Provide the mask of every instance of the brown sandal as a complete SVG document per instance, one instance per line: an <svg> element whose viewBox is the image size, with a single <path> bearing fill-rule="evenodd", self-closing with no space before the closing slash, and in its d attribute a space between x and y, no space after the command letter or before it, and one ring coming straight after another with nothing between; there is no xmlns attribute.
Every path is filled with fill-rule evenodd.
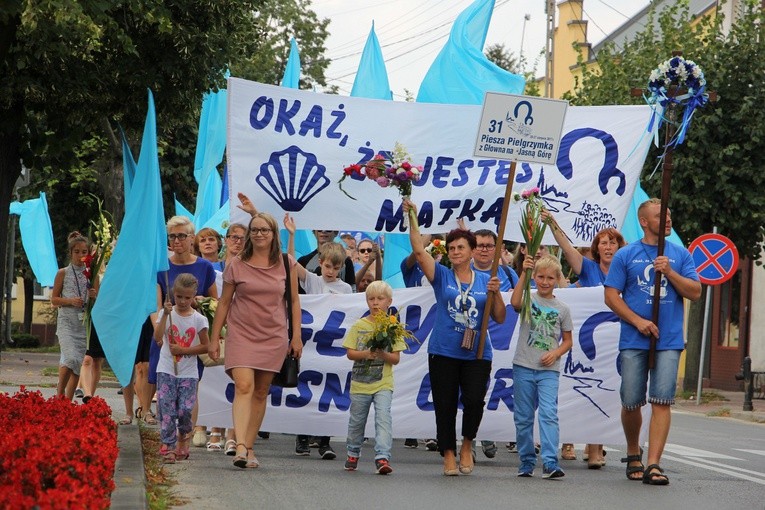
<svg viewBox="0 0 765 510"><path fill-rule="evenodd" d="M576 460L576 453L573 444L569 443L562 444L561 453L561 458L564 460Z"/></svg>

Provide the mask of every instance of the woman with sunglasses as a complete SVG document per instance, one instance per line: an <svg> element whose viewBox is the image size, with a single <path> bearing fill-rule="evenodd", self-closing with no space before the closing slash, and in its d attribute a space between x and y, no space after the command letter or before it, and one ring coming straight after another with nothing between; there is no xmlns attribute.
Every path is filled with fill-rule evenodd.
<svg viewBox="0 0 765 510"><path fill-rule="evenodd" d="M363 239L357 244L358 262L354 262L355 276L355 281L359 283L369 270L374 273L374 280L382 280L382 260L379 245L368 239Z"/></svg>
<svg viewBox="0 0 765 510"><path fill-rule="evenodd" d="M218 297L215 281L215 272L211 262L193 254L194 237L195 226L186 216L174 216L166 223L168 246L172 253L168 260L170 270L157 273L157 311L163 307L167 294L167 288L172 289L175 279L179 274L186 273L192 274L199 283L198 289L199 297ZM157 368L160 350L155 342L151 342L148 380L152 395L156 388ZM204 446L206 439L203 430L195 430L195 443ZM185 448L189 438L182 438L178 443ZM200 380L202 376L203 365L198 361ZM196 406L192 421L196 422ZM156 312L152 317L152 322L156 322Z"/></svg>

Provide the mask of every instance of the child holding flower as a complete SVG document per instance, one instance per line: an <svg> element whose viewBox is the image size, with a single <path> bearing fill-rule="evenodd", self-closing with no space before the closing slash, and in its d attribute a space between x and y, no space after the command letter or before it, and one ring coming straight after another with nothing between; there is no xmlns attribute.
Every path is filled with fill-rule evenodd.
<svg viewBox="0 0 765 510"><path fill-rule="evenodd" d="M554 257L546 255L536 261L531 257L525 258L518 282L511 296L511 304L516 311L520 311L524 302L529 304L528 317L522 317L518 343L513 361L514 415L517 447L521 462L518 473L518 477L531 477L536 463L533 433L535 412L538 416L543 464L543 478L556 478L564 476L564 471L558 465L557 448L559 437L559 428L557 412L560 360L572 347L572 322L569 307L553 295L553 290L562 273L560 262ZM526 299L522 295L528 291L525 284L528 272L532 274L537 290ZM557 342L562 335L562 343Z"/></svg>
<svg viewBox="0 0 765 510"><path fill-rule="evenodd" d="M356 470L361 452L370 405L374 403L375 415L375 465L377 473L383 475L391 473L390 459L392 443L392 427L391 408L393 389L393 365L399 364L400 352L408 348L404 339L411 336L397 320L396 316L387 314L392 302L392 289L389 284L381 280L375 280L366 289L366 298L369 309L369 315L358 320L350 329L343 343L343 347L347 348L347 357L354 362L352 371L350 395L351 399L350 414L347 437L347 458L344 470L351 471ZM380 343L383 333L385 330L385 341Z"/></svg>
<svg viewBox="0 0 765 510"><path fill-rule="evenodd" d="M154 330L154 339L161 348L157 369L157 394L162 446L160 451L166 463L174 463L177 458L184 459L188 458L192 427L192 413L196 400L198 376L197 355L207 352L208 336L208 319L191 307L197 294L198 282L194 276L188 273L181 273L175 278L172 288L175 306L167 299L159 315Z"/></svg>
<svg viewBox="0 0 765 510"><path fill-rule="evenodd" d="M68 241L69 265L59 270L56 275L51 295L51 305L58 307L57 326L56 332L61 350L57 391L57 395L65 395L68 400L72 400L80 375L80 370L86 351L86 330L83 321L88 300L96 299L97 287L89 287L83 260L90 252L90 240L76 231L69 234Z"/></svg>

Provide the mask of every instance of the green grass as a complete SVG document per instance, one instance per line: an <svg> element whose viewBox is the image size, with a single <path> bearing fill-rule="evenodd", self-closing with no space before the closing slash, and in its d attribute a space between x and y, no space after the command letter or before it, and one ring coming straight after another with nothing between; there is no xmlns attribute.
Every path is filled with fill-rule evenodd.
<svg viewBox="0 0 765 510"><path fill-rule="evenodd" d="M729 408L723 408L707 413L707 416L714 417L729 417L731 416L731 412Z"/></svg>
<svg viewBox="0 0 765 510"><path fill-rule="evenodd" d="M60 346L57 344L50 346L39 347L33 348L19 348L7 349L7 345L5 350L12 351L16 353L60 353Z"/></svg>
<svg viewBox="0 0 765 510"><path fill-rule="evenodd" d="M173 476L164 468L163 460L159 453L160 445L159 430L145 426L139 422L139 427L143 453L145 474L147 483L146 492L150 510L165 510L189 502L178 496L171 488L177 483Z"/></svg>
<svg viewBox="0 0 765 510"><path fill-rule="evenodd" d="M727 398L713 391L702 391L701 398L701 404L707 404L713 402L724 402L729 400ZM688 400L695 399L695 391L683 390L684 391L678 392L677 396L679 399Z"/></svg>
<svg viewBox="0 0 765 510"><path fill-rule="evenodd" d="M47 367L42 370L42 375L45 376L51 376L58 377L58 367Z"/></svg>

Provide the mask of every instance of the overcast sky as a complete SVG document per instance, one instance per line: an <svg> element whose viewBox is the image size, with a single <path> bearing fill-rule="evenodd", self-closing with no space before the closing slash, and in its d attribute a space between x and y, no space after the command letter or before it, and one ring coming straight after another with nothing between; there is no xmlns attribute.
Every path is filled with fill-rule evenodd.
<svg viewBox="0 0 765 510"><path fill-rule="evenodd" d="M407 88L415 97L420 84L431 63L445 43L454 20L473 0L313 0L312 9L322 18L330 18L326 56L332 60L326 74L328 83L340 87L340 94L349 95L363 48L373 21L386 63L390 85L396 100L403 100ZM530 70L536 61L537 75L543 75L544 61L541 53L545 46L546 29L545 0L495 0L495 7L487 38L487 46L496 43L503 43L517 58L522 49ZM595 44L637 12L648 4L648 0L585 0L583 5L588 25L588 41ZM525 14L531 15L529 20L524 25Z"/></svg>

